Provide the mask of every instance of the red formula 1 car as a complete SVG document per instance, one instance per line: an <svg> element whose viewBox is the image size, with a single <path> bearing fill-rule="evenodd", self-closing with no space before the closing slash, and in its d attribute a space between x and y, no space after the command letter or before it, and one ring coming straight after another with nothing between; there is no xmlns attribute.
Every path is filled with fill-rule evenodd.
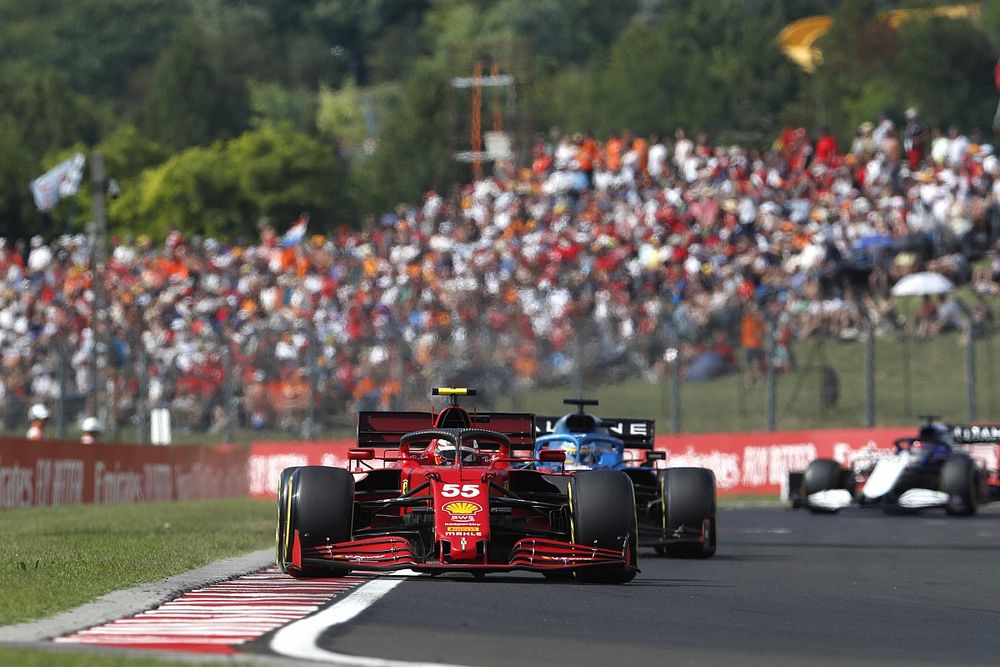
<svg viewBox="0 0 1000 667"><path fill-rule="evenodd" d="M351 571L386 571L406 568L423 572L461 571L476 574L517 570L536 571L556 576L572 575L584 582L625 583L637 574L637 521L632 481L619 470L591 470L572 473L550 472L528 468L533 459L514 457L514 449L533 450L535 417L529 413L472 413L457 404L459 396L476 394L472 389L436 388L434 395L450 396L450 403L439 412L360 412L357 447L348 457L358 465L354 471L318 465L284 469L278 491L277 560L284 571L295 576L342 576ZM544 462L563 461L563 451L542 452Z"/></svg>

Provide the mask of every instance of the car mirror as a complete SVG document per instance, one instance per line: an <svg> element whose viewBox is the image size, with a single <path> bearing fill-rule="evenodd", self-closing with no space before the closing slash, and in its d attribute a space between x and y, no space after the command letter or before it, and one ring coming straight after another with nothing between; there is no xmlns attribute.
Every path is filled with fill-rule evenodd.
<svg viewBox="0 0 1000 667"><path fill-rule="evenodd" d="M650 464L656 461L664 461L666 458L666 454L664 451L650 450L645 453L645 459L647 464Z"/></svg>
<svg viewBox="0 0 1000 667"><path fill-rule="evenodd" d="M351 461L368 461L374 459L374 450L370 448L360 448L358 449L350 449L348 453L348 459Z"/></svg>
<svg viewBox="0 0 1000 667"><path fill-rule="evenodd" d="M538 459L541 463L565 463L565 451L561 449L544 449L539 452Z"/></svg>

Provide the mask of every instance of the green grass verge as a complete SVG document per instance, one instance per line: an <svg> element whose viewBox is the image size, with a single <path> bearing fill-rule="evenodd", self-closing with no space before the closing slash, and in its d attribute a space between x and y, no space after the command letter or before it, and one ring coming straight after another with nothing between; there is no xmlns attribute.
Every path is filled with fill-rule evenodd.
<svg viewBox="0 0 1000 667"><path fill-rule="evenodd" d="M96 652L79 652L59 650L31 649L0 647L0 664L21 667L166 667L172 665L191 667L191 662L161 660L150 657L135 657Z"/></svg>
<svg viewBox="0 0 1000 667"><path fill-rule="evenodd" d="M275 507L272 501L229 500L121 505L89 505L3 510L0 514L0 625L45 617L89 601L105 593L187 571L222 558L239 555L273 545Z"/></svg>

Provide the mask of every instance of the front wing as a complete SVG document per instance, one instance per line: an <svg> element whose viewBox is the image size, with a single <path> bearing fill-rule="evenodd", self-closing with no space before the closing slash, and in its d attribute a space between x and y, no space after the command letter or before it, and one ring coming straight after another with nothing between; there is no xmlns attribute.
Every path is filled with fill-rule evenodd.
<svg viewBox="0 0 1000 667"><path fill-rule="evenodd" d="M630 567L630 551L635 546L627 544L621 551L534 537L523 538L514 544L507 562L465 562L419 561L408 539L398 536L387 536L366 538L302 549L297 530L293 539L292 557L289 569L315 568L344 569L363 571L388 571L407 569L423 572L457 571L464 572L505 572L519 570L542 572L567 572L590 567Z"/></svg>

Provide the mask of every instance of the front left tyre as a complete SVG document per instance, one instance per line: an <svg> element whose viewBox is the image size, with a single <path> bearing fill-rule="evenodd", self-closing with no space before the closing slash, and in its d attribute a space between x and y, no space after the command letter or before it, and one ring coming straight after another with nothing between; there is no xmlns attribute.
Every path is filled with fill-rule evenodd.
<svg viewBox="0 0 1000 667"><path fill-rule="evenodd" d="M638 571L637 555L638 531L633 485L629 477L620 471L608 470L578 471L570 480L568 487L572 541L577 544L624 551L625 566L595 566L576 569L574 575L578 581L586 583L598 583L621 584L632 580Z"/></svg>

